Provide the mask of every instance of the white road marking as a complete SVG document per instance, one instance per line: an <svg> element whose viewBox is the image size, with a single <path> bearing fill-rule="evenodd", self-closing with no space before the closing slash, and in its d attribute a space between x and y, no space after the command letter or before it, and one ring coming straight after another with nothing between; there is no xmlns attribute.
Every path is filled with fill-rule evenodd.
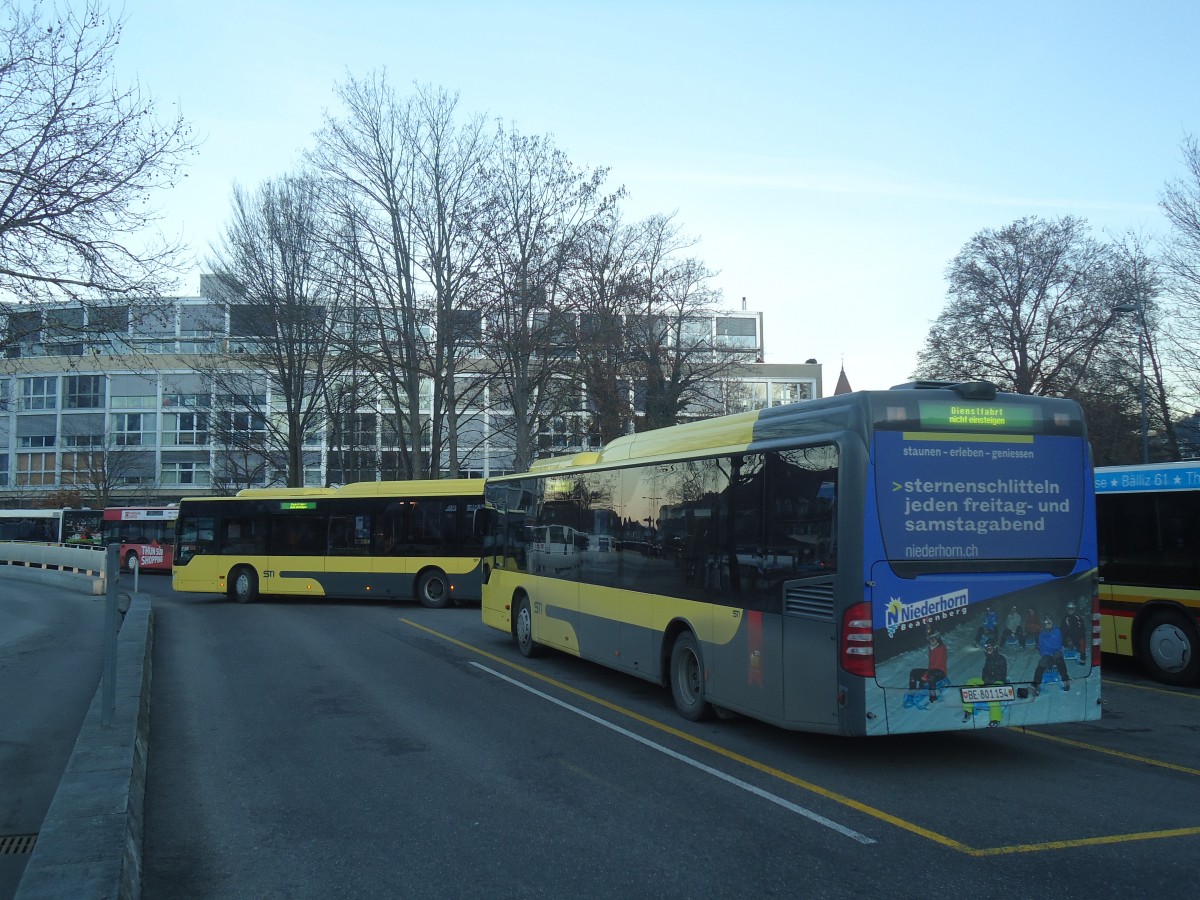
<svg viewBox="0 0 1200 900"><path fill-rule="evenodd" d="M833 830L863 844L875 844L874 840L851 829L776 795L757 787L599 717L477 662L471 662L472 665L506 682L655 750L757 796Z"/></svg>

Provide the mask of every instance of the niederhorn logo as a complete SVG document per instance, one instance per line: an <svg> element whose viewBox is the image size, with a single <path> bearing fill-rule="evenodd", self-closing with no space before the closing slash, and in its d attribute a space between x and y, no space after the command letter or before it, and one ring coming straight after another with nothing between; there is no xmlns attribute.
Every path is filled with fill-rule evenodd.
<svg viewBox="0 0 1200 900"><path fill-rule="evenodd" d="M920 620L961 609L965 609L969 601L967 588L957 591L916 601L907 602L897 597L891 598L885 612L885 624L889 637L893 636L901 627Z"/></svg>

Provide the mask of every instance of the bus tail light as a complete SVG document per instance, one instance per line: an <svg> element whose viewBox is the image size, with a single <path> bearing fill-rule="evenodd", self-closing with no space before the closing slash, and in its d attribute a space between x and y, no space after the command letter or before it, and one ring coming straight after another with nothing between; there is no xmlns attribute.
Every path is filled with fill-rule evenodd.
<svg viewBox="0 0 1200 900"><path fill-rule="evenodd" d="M875 672L871 603L864 601L853 605L846 610L843 616L841 636L841 666L848 673L873 679Z"/></svg>
<svg viewBox="0 0 1200 900"><path fill-rule="evenodd" d="M1101 623L1099 590L1093 593L1092 606L1092 630L1091 667L1099 667L1101 663Z"/></svg>

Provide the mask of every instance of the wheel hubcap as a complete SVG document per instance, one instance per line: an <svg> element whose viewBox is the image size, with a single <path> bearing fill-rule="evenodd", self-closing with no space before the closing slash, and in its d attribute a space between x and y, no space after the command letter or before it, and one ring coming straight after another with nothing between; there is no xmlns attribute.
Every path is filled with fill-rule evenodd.
<svg viewBox="0 0 1200 900"><path fill-rule="evenodd" d="M1176 673L1183 670L1190 662L1192 649L1186 635L1176 626L1171 624L1164 624L1155 628L1150 637L1150 651L1155 663L1164 671Z"/></svg>

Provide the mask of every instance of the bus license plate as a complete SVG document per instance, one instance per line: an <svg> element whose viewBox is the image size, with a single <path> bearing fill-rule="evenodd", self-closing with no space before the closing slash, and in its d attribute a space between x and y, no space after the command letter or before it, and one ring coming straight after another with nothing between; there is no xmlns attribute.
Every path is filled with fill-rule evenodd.
<svg viewBox="0 0 1200 900"><path fill-rule="evenodd" d="M1011 701L1015 697L1013 685L993 685L995 686L965 687L960 689L963 703L968 703L1002 701Z"/></svg>

